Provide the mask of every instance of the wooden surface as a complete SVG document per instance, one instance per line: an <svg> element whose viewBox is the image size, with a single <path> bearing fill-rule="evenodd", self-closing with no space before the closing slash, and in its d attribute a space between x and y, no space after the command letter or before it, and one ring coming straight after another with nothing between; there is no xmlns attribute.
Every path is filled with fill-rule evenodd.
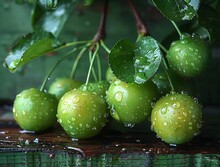
<svg viewBox="0 0 220 167"><path fill-rule="evenodd" d="M183 166L194 166L196 164L202 166L220 166L220 129L219 125L220 111L220 107L209 107L204 109L205 122L201 134L193 139L192 141L185 144L176 146L166 144L156 137L154 133L149 130L140 130L140 127L135 128L139 129L138 133L135 129L124 129L123 132L117 130L113 128L106 127L99 135L93 138L85 140L78 140L69 138L62 129L58 125L46 132L40 134L28 133L19 128L11 117L10 107L1 107L0 112L1 116L0 131L0 166L8 165L12 166L17 163L17 166L26 164L27 166L31 166L37 162L37 160L40 161L39 166L51 166L72 166L73 164L77 166L109 166L124 166L134 163L139 166L151 165L158 166L168 165ZM9 110L6 112L2 111Z"/></svg>

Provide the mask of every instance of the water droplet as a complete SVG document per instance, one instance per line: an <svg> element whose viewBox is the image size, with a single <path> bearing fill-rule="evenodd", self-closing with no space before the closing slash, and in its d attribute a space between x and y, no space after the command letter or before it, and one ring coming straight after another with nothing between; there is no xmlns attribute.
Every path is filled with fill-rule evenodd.
<svg viewBox="0 0 220 167"><path fill-rule="evenodd" d="M126 151L127 149L126 148L122 148L122 151Z"/></svg>
<svg viewBox="0 0 220 167"><path fill-rule="evenodd" d="M98 118L97 120L97 117L93 117L93 121L97 122Z"/></svg>
<svg viewBox="0 0 220 167"><path fill-rule="evenodd" d="M98 129L95 127L93 127L92 130L96 131Z"/></svg>
<svg viewBox="0 0 220 167"><path fill-rule="evenodd" d="M74 97L73 99L73 103L75 103L79 102L80 98L79 100L79 97Z"/></svg>
<svg viewBox="0 0 220 167"><path fill-rule="evenodd" d="M202 126L202 124L197 124L197 128L201 128Z"/></svg>
<svg viewBox="0 0 220 167"><path fill-rule="evenodd" d="M161 113L164 114L168 113L167 112L167 109L165 107L161 109Z"/></svg>
<svg viewBox="0 0 220 167"><path fill-rule="evenodd" d="M39 139L37 138L34 138L36 139L32 142L36 143L39 143Z"/></svg>
<svg viewBox="0 0 220 167"><path fill-rule="evenodd" d="M71 138L71 140L75 142L79 140L76 138Z"/></svg>
<svg viewBox="0 0 220 167"><path fill-rule="evenodd" d="M180 106L180 102L176 101L178 102L173 103L172 106L174 109L178 109Z"/></svg>
<svg viewBox="0 0 220 167"><path fill-rule="evenodd" d="M167 126L167 122L164 122L164 126Z"/></svg>
<svg viewBox="0 0 220 167"><path fill-rule="evenodd" d="M151 131L154 131L154 126L152 124L150 127Z"/></svg>
<svg viewBox="0 0 220 167"><path fill-rule="evenodd" d="M132 128L136 125L133 123L124 123L125 128L126 127Z"/></svg>
<svg viewBox="0 0 220 167"><path fill-rule="evenodd" d="M115 95L116 102L117 101L119 102L122 101L123 97L123 93L119 91L120 92L116 92Z"/></svg>
<svg viewBox="0 0 220 167"><path fill-rule="evenodd" d="M174 147L178 146L175 144L170 144L170 146Z"/></svg>
<svg viewBox="0 0 220 167"><path fill-rule="evenodd" d="M61 111L63 112L61 113L66 114L67 112L67 110L65 109Z"/></svg>
<svg viewBox="0 0 220 167"><path fill-rule="evenodd" d="M183 112L183 114L186 118L187 117L187 113L185 112Z"/></svg>

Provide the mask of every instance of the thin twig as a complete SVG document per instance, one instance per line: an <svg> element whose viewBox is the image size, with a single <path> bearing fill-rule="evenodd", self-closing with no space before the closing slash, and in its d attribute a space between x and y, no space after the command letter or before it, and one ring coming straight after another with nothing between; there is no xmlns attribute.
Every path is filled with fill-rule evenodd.
<svg viewBox="0 0 220 167"><path fill-rule="evenodd" d="M94 44L92 46L90 49L91 50L95 50L96 43L100 41L100 40L105 38L106 33L105 30L106 20L108 5L108 0L105 0L105 2L103 10L101 17L100 22L97 33L95 35L93 39Z"/></svg>
<svg viewBox="0 0 220 167"><path fill-rule="evenodd" d="M137 32L143 36L145 36L149 35L149 33L146 26L143 21L142 21L140 16L132 1L133 0L127 0L128 3L131 9L136 21Z"/></svg>

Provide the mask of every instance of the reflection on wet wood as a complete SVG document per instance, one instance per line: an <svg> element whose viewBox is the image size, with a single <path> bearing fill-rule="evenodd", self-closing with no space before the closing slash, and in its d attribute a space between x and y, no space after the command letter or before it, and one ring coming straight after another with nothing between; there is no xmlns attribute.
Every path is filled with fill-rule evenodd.
<svg viewBox="0 0 220 167"><path fill-rule="evenodd" d="M56 166L61 163L66 165L71 164L83 164L86 166L98 165L100 163L106 167L105 163L109 163L110 166L114 166L113 163L120 165L131 163L140 164L144 165L149 164L159 165L163 164L167 165L171 164L173 165L178 164L181 166L182 162L190 164L192 163L213 164L217 167L220 163L220 134L219 121L220 115L219 108L209 108L206 113L207 115L201 134L193 139L192 141L185 144L176 146L166 144L156 137L154 133L149 130L144 133L143 132L135 132L135 130L129 130L122 132L117 131L111 128L107 127L98 135L94 138L83 140L72 139L68 137L59 125L43 133L36 134L24 131L18 127L14 121L10 119L10 113L8 117L4 114L4 118L7 118L8 120L1 119L0 128L0 166L12 162L20 164L25 163L36 163L35 160L40 157L42 163L52 163ZM8 158L12 156L13 158Z"/></svg>

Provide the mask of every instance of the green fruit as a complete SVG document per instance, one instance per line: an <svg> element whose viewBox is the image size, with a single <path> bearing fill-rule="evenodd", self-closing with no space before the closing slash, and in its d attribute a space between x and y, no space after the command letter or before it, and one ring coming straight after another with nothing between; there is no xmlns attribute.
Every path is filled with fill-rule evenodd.
<svg viewBox="0 0 220 167"><path fill-rule="evenodd" d="M58 121L70 137L81 139L90 138L98 134L106 124L108 115L106 102L105 101L101 96L96 93L88 91L84 91L76 89L66 93L61 99L58 105L58 111L57 115Z"/></svg>
<svg viewBox="0 0 220 167"><path fill-rule="evenodd" d="M81 85L83 84L79 81L74 80L69 78L57 78L50 86L48 91L49 93L55 95L59 101L61 97L67 92L75 88L77 88Z"/></svg>
<svg viewBox="0 0 220 167"><path fill-rule="evenodd" d="M89 83L87 85L85 84L81 85L78 89L85 91L94 92L102 96L103 98L106 94L106 90L107 91L109 86L109 82L107 81L101 81L97 82Z"/></svg>
<svg viewBox="0 0 220 167"><path fill-rule="evenodd" d="M107 94L106 98L111 110L111 114L113 118L124 123L129 124L133 124L142 122L148 118L151 112L152 108L151 109L151 104L157 97L158 94L157 89L155 85L152 81L149 81L144 84L130 83L126 83L119 80L117 80L111 84L107 92Z"/></svg>
<svg viewBox="0 0 220 167"><path fill-rule="evenodd" d="M200 129L202 125L202 115L201 108L196 99L194 99L188 95L184 94L173 93L161 98L161 99L156 102L154 106L152 111L151 118L152 128L161 139L167 143L172 144L182 144L187 142L191 140L192 138L200 133Z"/></svg>
<svg viewBox="0 0 220 167"><path fill-rule="evenodd" d="M16 97L15 102L14 100L13 110L14 118L21 128L30 131L36 131L36 132L45 130L51 127L55 124L56 120L57 106L57 99L52 95L46 93L34 88L33 88L22 91L20 94L19 93Z"/></svg>
<svg viewBox="0 0 220 167"><path fill-rule="evenodd" d="M211 56L211 51L210 47L206 44L207 43L198 37L197 37L186 36L181 39L177 41L174 41L171 45L167 55L167 59L170 66L177 74L183 77L193 77L200 74L205 68L206 67Z"/></svg>

